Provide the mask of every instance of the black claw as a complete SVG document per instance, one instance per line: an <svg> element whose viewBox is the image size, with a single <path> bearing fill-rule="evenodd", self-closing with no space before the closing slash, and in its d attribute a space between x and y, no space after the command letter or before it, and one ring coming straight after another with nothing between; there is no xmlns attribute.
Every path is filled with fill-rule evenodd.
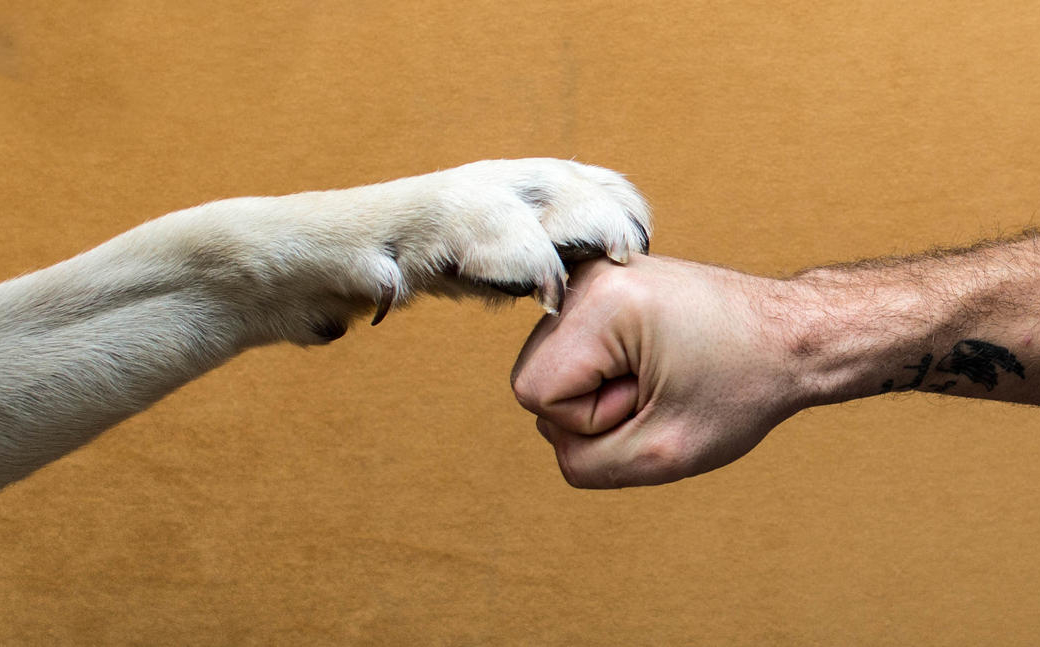
<svg viewBox="0 0 1040 647"><path fill-rule="evenodd" d="M649 254L649 236L645 227L637 220L633 217L629 216L630 220L637 229L640 237L640 249L643 254Z"/></svg>
<svg viewBox="0 0 1040 647"><path fill-rule="evenodd" d="M372 326L379 324L386 316L396 296L396 290L394 286L387 286L385 285L381 287L382 291L380 300L374 317L371 323Z"/></svg>
<svg viewBox="0 0 1040 647"><path fill-rule="evenodd" d="M566 293L565 292L565 285L563 277L559 275L555 275L555 280L558 299L558 302L556 306L557 314L562 313L564 306Z"/></svg>

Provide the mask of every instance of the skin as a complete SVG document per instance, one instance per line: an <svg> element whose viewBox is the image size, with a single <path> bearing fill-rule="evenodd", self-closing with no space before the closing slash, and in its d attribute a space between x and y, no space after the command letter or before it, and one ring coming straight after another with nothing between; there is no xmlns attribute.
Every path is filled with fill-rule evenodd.
<svg viewBox="0 0 1040 647"><path fill-rule="evenodd" d="M553 445L564 478L578 488L608 488L666 483L716 469L746 454L778 424L802 409L895 391L919 390L1040 405L1040 393L1032 382L1040 370L1040 354L1032 337L1040 325L1034 295L1040 294L1040 255L1032 235L1017 240L922 255L806 270L789 279L772 279L671 258L634 256L626 267L603 259L582 264L572 273L565 306L559 317L545 317L533 331L519 355L511 380L519 403L537 416L536 428Z"/></svg>

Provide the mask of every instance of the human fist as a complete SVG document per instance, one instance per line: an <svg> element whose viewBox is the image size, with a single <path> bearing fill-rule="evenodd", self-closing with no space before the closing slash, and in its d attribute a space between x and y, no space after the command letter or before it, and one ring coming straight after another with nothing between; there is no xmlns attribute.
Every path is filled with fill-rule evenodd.
<svg viewBox="0 0 1040 647"><path fill-rule="evenodd" d="M562 316L542 318L522 349L511 378L519 404L538 415L537 428L554 447L563 476L575 487L604 488L659 484L706 472L731 462L751 450L774 427L802 407L801 389L786 367L783 325L771 310L784 283L710 266L661 257L634 256L626 267L604 260L585 262L572 273Z"/></svg>

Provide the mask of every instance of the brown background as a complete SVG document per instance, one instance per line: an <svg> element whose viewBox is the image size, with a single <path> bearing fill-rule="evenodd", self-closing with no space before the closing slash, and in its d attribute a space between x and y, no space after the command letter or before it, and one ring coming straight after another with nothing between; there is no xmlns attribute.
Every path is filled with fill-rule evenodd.
<svg viewBox="0 0 1040 647"><path fill-rule="evenodd" d="M530 418L514 402L506 379L516 351L541 312L529 299L501 312L429 300L324 349L273 347L248 352L71 456L0 493L0 644L285 645L315 644L588 645L1030 644L1037 637L1040 570L1040 414L1032 409L927 396L885 397L803 413L782 426L746 459L715 473L662 488L588 493L567 488ZM358 185L486 158L558 155L627 172L653 203L658 221L655 250L774 275L811 264L964 242L1034 224L1040 197L1040 10L1026 2L863 3L757 2L209 2L0 2L0 271L8 277L58 261L164 212L216 198Z"/></svg>

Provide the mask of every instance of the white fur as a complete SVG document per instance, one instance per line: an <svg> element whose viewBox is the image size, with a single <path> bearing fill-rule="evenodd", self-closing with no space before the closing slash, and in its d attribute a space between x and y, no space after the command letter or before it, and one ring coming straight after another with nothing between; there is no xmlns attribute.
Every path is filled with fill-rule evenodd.
<svg viewBox="0 0 1040 647"><path fill-rule="evenodd" d="M650 226L648 209L636 191L619 175L606 169L553 159L482 161L437 173L346 190L224 200L165 215L66 262L0 284L0 488L88 441L103 430L150 405L169 392L251 346L286 340L303 345L327 342L337 329L383 302L398 308L419 292L494 298L497 292L479 281L538 285L538 297L549 312L557 308L565 269L554 245L579 244L598 249L621 261L644 245Z"/></svg>

